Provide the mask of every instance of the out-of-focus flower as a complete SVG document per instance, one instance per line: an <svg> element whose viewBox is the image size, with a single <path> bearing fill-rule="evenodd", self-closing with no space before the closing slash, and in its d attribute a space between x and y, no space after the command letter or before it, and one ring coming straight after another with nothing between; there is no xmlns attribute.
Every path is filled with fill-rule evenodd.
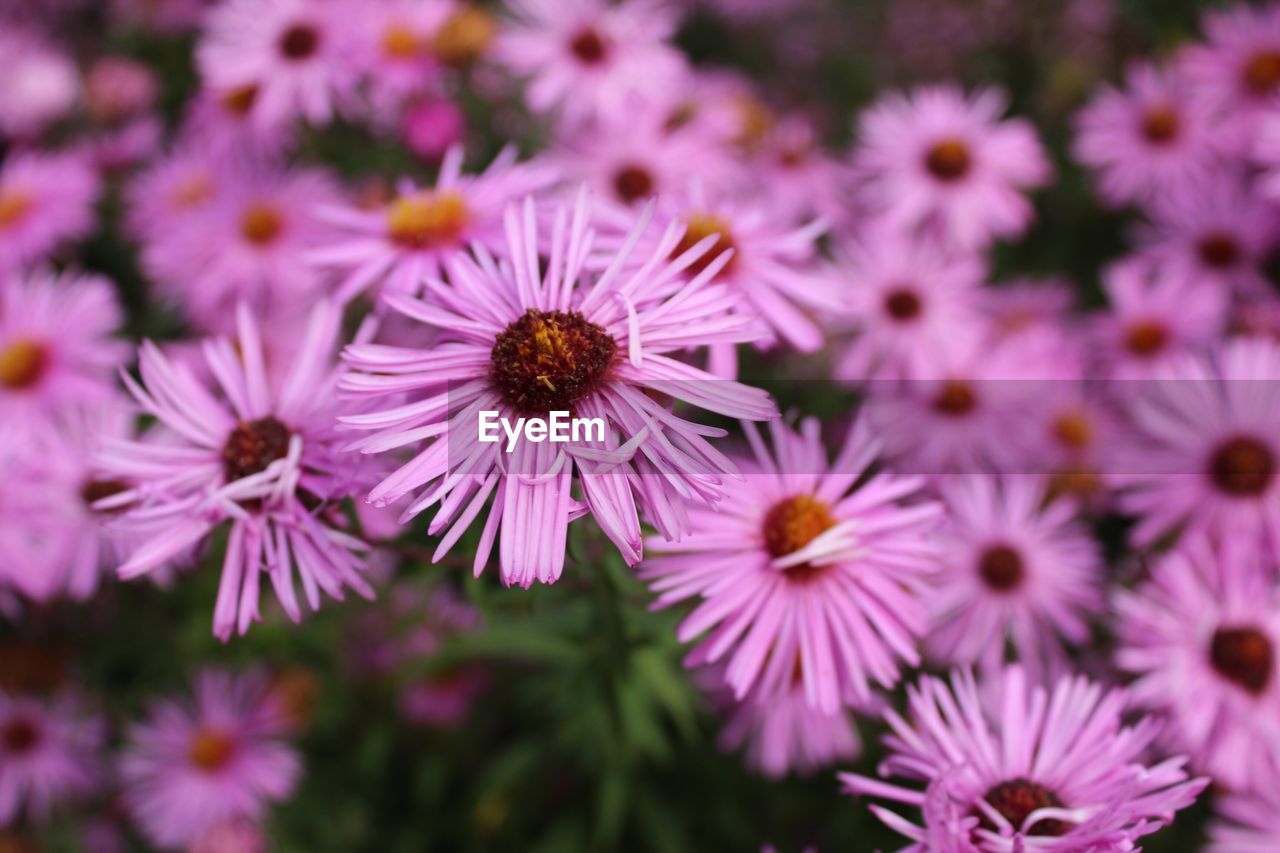
<svg viewBox="0 0 1280 853"><path fill-rule="evenodd" d="M86 236L94 224L93 206L99 191L99 179L85 158L72 154L15 153L5 159L0 166L0 274L36 261L66 242Z"/></svg>
<svg viewBox="0 0 1280 853"><path fill-rule="evenodd" d="M151 32L168 34L194 29L205 15L215 0L113 0L113 16L126 25L137 26Z"/></svg>
<svg viewBox="0 0 1280 853"><path fill-rule="evenodd" d="M1142 763L1160 727L1150 716L1129 727L1121 726L1128 696L1121 690L1108 691L1082 677L1061 677L1049 689L1029 685L1023 670L1012 666L983 685L990 695L984 698L971 673L955 672L950 684L928 675L908 689L908 718L890 709L885 715L892 732L884 738L891 754L881 765L881 774L919 785L911 787L849 773L839 775L849 793L897 802L920 810L919 825L879 805L868 806L884 823L915 842L918 849L951 853L1005 853L1012 850L1062 851L1135 849L1134 841L1165 826L1177 811L1190 805L1210 780L1188 780L1182 757L1150 765Z"/></svg>
<svg viewBox="0 0 1280 853"><path fill-rule="evenodd" d="M711 248L711 238L684 248L681 227L673 223L641 258L632 252L650 222L645 214L622 250L601 273L585 265L595 240L589 197L583 191L575 205L538 211L532 199L506 211L507 261L499 262L481 248L475 256L458 254L442 261L448 280L429 281L424 301L396 292L383 297L391 308L440 332L445 338L431 349L362 344L348 348L343 389L377 410L343 419L348 427L373 433L354 445L368 454L423 444L417 455L372 490L369 501L384 505L416 490L407 518L439 503L428 532L443 535L435 557L448 551L494 495L475 558L475 572L482 571L498 538L502 581L523 586L557 580L563 568L568 523L584 513L592 514L629 564L640 560L642 541L638 515L641 509L664 536L676 538L689 529L686 502L713 504L725 494L724 478L735 469L704 437L721 433L678 417L646 392L653 391L729 417L765 419L777 413L765 392L715 377L671 358L668 353L723 342L750 341L757 330L733 310L739 295L711 281L727 259L719 258L688 282L683 276ZM600 418L605 435L555 444L521 438L505 453L498 443L479 442L478 414L491 410L512 424L525 415L544 418L552 411L573 411L578 418ZM575 481L582 490L582 503L570 495ZM549 236L537 223L552 222Z"/></svg>
<svg viewBox="0 0 1280 853"><path fill-rule="evenodd" d="M802 688L795 685L782 695L748 696L732 712L720 737L720 743L727 751L746 747L747 762L763 775L779 778L791 773L808 775L839 762L856 760L862 752L861 742L850 711L844 707L830 713L815 709L809 703Z"/></svg>
<svg viewBox="0 0 1280 853"><path fill-rule="evenodd" d="M751 183L765 193L782 214L797 218L819 217L833 223L850 219L850 198L854 190L853 172L847 164L836 159L824 150L813 123L800 116L791 116L783 119L771 128L746 165ZM698 173L702 175L706 157L696 163Z"/></svg>
<svg viewBox="0 0 1280 853"><path fill-rule="evenodd" d="M866 204L898 228L923 229L935 238L962 248L981 248L993 239L1019 236L1033 219L1033 208L1023 192L1046 184L1053 170L1031 124L1021 119L1000 120L1006 108L1006 96L990 88L968 96L957 87L934 86L884 98L863 115L859 123L859 145L853 159L864 181L861 193Z"/></svg>
<svg viewBox="0 0 1280 853"><path fill-rule="evenodd" d="M1224 786L1249 788L1268 783L1280 758L1280 681L1274 668L1280 641L1280 603L1255 555L1235 549L1231 543L1218 550L1198 541L1168 554L1153 568L1151 579L1134 591L1122 591L1117 594L1119 648L1115 655L1118 666L1138 677L1132 688L1133 698L1145 708L1170 717L1170 748L1190 753L1195 767L1211 775Z"/></svg>
<svg viewBox="0 0 1280 853"><path fill-rule="evenodd" d="M1206 42L1186 49L1184 61L1189 80L1195 91L1213 106L1217 121L1215 132L1222 141L1232 145L1241 153L1249 151L1259 118L1273 105L1274 96L1280 92L1280 8L1270 6L1259 8L1237 3L1233 8L1205 13L1202 24Z"/></svg>
<svg viewBox="0 0 1280 853"><path fill-rule="evenodd" d="M461 109L454 101L441 98L431 98L414 102L406 108L402 122L402 135L406 147L420 158L431 161L442 159L452 147L461 143L466 133L466 119Z"/></svg>
<svg viewBox="0 0 1280 853"><path fill-rule="evenodd" d="M366 485L360 459L339 451L342 441L335 428L336 400L332 357L341 318L336 306L324 301L315 307L289 364L266 363L260 328L246 308L237 310L239 335L234 345L228 338L206 341L202 353L218 390L212 392L186 364L173 362L148 341L140 349L141 384L125 377L142 410L159 420L165 440L106 441L98 462L105 476L125 479L133 486L96 504L99 510L127 507L114 523L141 539L118 573L128 580L154 571L175 555L201 542L223 523L231 524L213 622L215 635L224 640L258 620L260 583L269 578L286 613L297 622L302 614L295 586L295 570L312 610L319 608L322 592L340 601L346 587L370 598L373 593L361 575L366 544L342 530L343 522L337 503Z"/></svg>
<svg viewBox="0 0 1280 853"><path fill-rule="evenodd" d="M100 755L105 737L102 721L85 710L77 699L69 694L59 694L47 700L0 691L0 826L14 825L21 814L36 822L46 820L53 807L66 800L92 792L100 778Z"/></svg>
<svg viewBox="0 0 1280 853"><path fill-rule="evenodd" d="M10 137L29 138L36 136L49 125L67 115L74 106L80 95L79 75L71 58L46 44L33 32L0 24L0 56L5 56L5 72L0 77L0 133Z"/></svg>
<svg viewBox="0 0 1280 853"><path fill-rule="evenodd" d="M1208 827L1209 840L1206 849L1210 853L1266 853L1280 845L1280 769L1273 768L1270 776L1251 792L1225 792L1216 798L1214 804L1216 818Z"/></svg>
<svg viewBox="0 0 1280 853"><path fill-rule="evenodd" d="M762 700L787 694L793 685L801 686L809 706L832 715L846 702L868 702L871 682L891 688L899 679L901 665L919 665L915 644L926 628L923 594L937 556L926 536L937 523L941 509L935 502L904 503L921 489L924 481L880 472L859 483L876 458L880 446L862 421L854 423L836 459L828 463L816 420L806 420L797 433L778 422L771 423L772 453L751 424L744 425L756 458L739 463L749 483L720 507L691 510L692 533L673 543L651 540L650 547L660 555L646 560L640 571L664 606L695 598L700 603L679 626L678 637L686 643L710 631L689 656L690 666L727 660L725 678L739 700L755 691Z"/></svg>
<svg viewBox="0 0 1280 853"><path fill-rule="evenodd" d="M206 146L188 144L180 147L155 160L144 170L130 180L126 187L127 221L132 236L146 244L152 244L164 239L165 233L185 229L197 214L208 211L219 197L226 192L233 164Z"/></svg>
<svg viewBox="0 0 1280 853"><path fill-rule="evenodd" d="M220 823L201 833L191 841L187 849L187 853L269 853L270 844L263 830L252 822L245 820L232 820Z"/></svg>
<svg viewBox="0 0 1280 853"><path fill-rule="evenodd" d="M394 111L409 97L429 93L440 88L440 60L433 48L436 36L453 11L453 0L376 0L363 5L357 26L359 31L355 55L375 110Z"/></svg>
<svg viewBox="0 0 1280 853"><path fill-rule="evenodd" d="M286 721L264 675L255 671L240 676L207 669L195 678L193 696L158 700L144 719L129 730L129 744L119 762L126 806L148 839L158 847L173 848L207 841L209 834L237 821L259 823L271 803L282 801L292 793L302 768L296 751L282 739Z"/></svg>
<svg viewBox="0 0 1280 853"><path fill-rule="evenodd" d="M158 94L159 83L155 75L148 66L125 57L107 56L96 61L87 72L85 83L85 103L90 116L94 121L104 124L116 124L146 112L150 110Z"/></svg>

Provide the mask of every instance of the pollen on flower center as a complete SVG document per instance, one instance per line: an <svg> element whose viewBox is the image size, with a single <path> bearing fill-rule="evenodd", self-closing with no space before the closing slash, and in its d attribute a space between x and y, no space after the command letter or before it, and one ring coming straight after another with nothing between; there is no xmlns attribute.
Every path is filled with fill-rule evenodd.
<svg viewBox="0 0 1280 853"><path fill-rule="evenodd" d="M985 584L991 589L998 592L1008 592L1020 587L1025 577L1025 564L1020 554L1014 547L1001 543L989 546L981 555L978 564L978 572Z"/></svg>
<svg viewBox="0 0 1280 853"><path fill-rule="evenodd" d="M1251 694L1258 695L1264 692L1270 681L1274 665L1274 651L1268 637L1259 629L1252 627L1224 627L1214 632L1210 647L1210 661L1215 670L1224 677L1234 682Z"/></svg>
<svg viewBox="0 0 1280 853"><path fill-rule="evenodd" d="M3 751L11 755L18 755L29 752L37 746L40 740L40 730L34 722L24 717L19 717L10 718L0 729L0 742L3 746Z"/></svg>
<svg viewBox="0 0 1280 853"><path fill-rule="evenodd" d="M1062 808L1064 804L1056 793L1044 786L1024 778L1017 778L994 785L982 798L1016 829L1020 829L1028 816L1038 809L1047 808ZM1026 829L1027 834L1042 836L1063 836L1071 829L1071 825L1061 820L1042 819ZM993 831L997 830L995 823L975 806L972 813L980 818L979 827Z"/></svg>
<svg viewBox="0 0 1280 853"><path fill-rule="evenodd" d="M925 157L925 165L930 174L942 181L949 182L956 181L964 177L971 170L972 158L968 145L960 138L948 138L937 142L930 147Z"/></svg>
<svg viewBox="0 0 1280 853"><path fill-rule="evenodd" d="M0 350L0 386L14 390L28 389L36 385L44 374L49 362L48 349L41 343L27 339L17 339Z"/></svg>
<svg viewBox="0 0 1280 853"><path fill-rule="evenodd" d="M1198 242L1196 247L1199 257L1207 266L1217 269L1228 269L1235 265L1240 258L1241 250L1239 243L1229 235L1224 233L1213 233L1205 236Z"/></svg>
<svg viewBox="0 0 1280 853"><path fill-rule="evenodd" d="M24 218L33 205L33 198L27 193L11 189L9 190L0 190L0 229L6 228L16 224Z"/></svg>
<svg viewBox="0 0 1280 853"><path fill-rule="evenodd" d="M1164 324L1156 321L1143 321L1130 326L1127 332L1125 343L1129 351L1135 355L1143 357L1151 357L1162 351L1168 342L1168 332Z"/></svg>
<svg viewBox="0 0 1280 853"><path fill-rule="evenodd" d="M192 739L188 752L188 759L193 766L200 770L211 773L221 770L234 758L237 750L236 742L232 736L215 728L205 726L198 729Z"/></svg>
<svg viewBox="0 0 1280 853"><path fill-rule="evenodd" d="M708 237L715 236L716 240L706 252L688 267L688 274L692 276L702 272L725 251L736 248L729 224L724 218L713 214L695 213L688 217L686 231L671 255L673 259L684 253ZM719 274L724 275L736 264L737 256L736 251Z"/></svg>
<svg viewBox="0 0 1280 853"><path fill-rule="evenodd" d="M1166 104L1151 106L1142 117L1142 135L1150 142L1154 144L1167 144L1175 140L1179 133L1181 125L1179 113L1172 105Z"/></svg>
<svg viewBox="0 0 1280 853"><path fill-rule="evenodd" d="M1243 73L1243 82L1247 90L1256 95L1263 96L1273 93L1280 84L1280 50L1263 50L1253 55L1244 66Z"/></svg>
<svg viewBox="0 0 1280 853"><path fill-rule="evenodd" d="M588 27L579 31L571 40L569 44L570 49L574 56L583 63L592 65L601 63L606 57L608 48L604 38L594 29Z"/></svg>
<svg viewBox="0 0 1280 853"><path fill-rule="evenodd" d="M463 65L481 56L494 37L496 27L493 17L484 10L468 4L457 9L441 26L436 33L433 45L435 54L441 61L454 66Z"/></svg>
<svg viewBox="0 0 1280 853"><path fill-rule="evenodd" d="M387 228L390 239L402 246L413 249L422 249L457 243L466 227L468 216L467 208L462 196L454 192L425 192L415 195L398 198L392 204L387 214Z"/></svg>
<svg viewBox="0 0 1280 853"><path fill-rule="evenodd" d="M933 402L934 409L941 414L956 417L960 417L970 413L977 407L977 395L969 383L959 380L949 380L943 384Z"/></svg>
<svg viewBox="0 0 1280 853"><path fill-rule="evenodd" d="M284 229L284 219L278 209L271 204L259 202L250 205L242 212L240 224L242 236L249 242L258 246L265 246L274 242Z"/></svg>
<svg viewBox="0 0 1280 853"><path fill-rule="evenodd" d="M923 309L923 304L918 294L913 290L907 287L902 287L889 292L884 299L884 307L887 314L893 319L900 322L905 322L913 320L919 317Z"/></svg>
<svg viewBox="0 0 1280 853"><path fill-rule="evenodd" d="M395 59L412 59L424 53L427 44L411 27L399 22L394 22L387 27L382 34L381 45L383 53L388 57Z"/></svg>
<svg viewBox="0 0 1280 853"><path fill-rule="evenodd" d="M784 557L804 548L820 535L835 525L835 521L826 503L809 494L800 494L776 503L765 514L762 526L762 532L766 551L774 558Z"/></svg>
<svg viewBox="0 0 1280 853"><path fill-rule="evenodd" d="M240 421L231 433L222 451L222 459L226 481L230 483L263 471L273 462L286 456L292 434L288 427L273 416L251 421Z"/></svg>
<svg viewBox="0 0 1280 853"><path fill-rule="evenodd" d="M491 353L491 378L497 390L506 402L518 411L542 414L552 411L572 411L576 403L593 392L606 377L617 352L617 343L604 328L586 319L580 312L542 311L530 309L498 335Z"/></svg>
<svg viewBox="0 0 1280 853"><path fill-rule="evenodd" d="M1217 488L1229 495L1239 497L1255 497L1266 491L1273 481L1276 471L1276 458L1270 448L1258 439L1246 436L1240 436L1231 439L1220 445L1211 456L1209 464L1209 477Z"/></svg>
<svg viewBox="0 0 1280 853"><path fill-rule="evenodd" d="M300 61L307 59L315 54L320 44L320 33L310 25L298 23L291 26L281 35L279 42L280 53L289 60Z"/></svg>
<svg viewBox="0 0 1280 853"><path fill-rule="evenodd" d="M632 164L620 168L614 175L614 189L618 197L628 204L648 198L653 195L655 182L650 172L642 166Z"/></svg>

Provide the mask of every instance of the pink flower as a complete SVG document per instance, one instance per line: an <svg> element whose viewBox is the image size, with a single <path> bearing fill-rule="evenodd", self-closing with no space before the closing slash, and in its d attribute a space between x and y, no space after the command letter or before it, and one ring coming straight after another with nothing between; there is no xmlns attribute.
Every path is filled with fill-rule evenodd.
<svg viewBox="0 0 1280 853"><path fill-rule="evenodd" d="M1214 550L1200 541L1165 556L1152 570L1151 579L1133 592L1120 591L1115 600L1120 645L1115 658L1120 668L1137 676L1131 690L1137 704L1170 717L1169 738L1174 749L1191 753L1194 764L1225 786L1250 788L1268 783L1280 758L1280 680L1276 677L1275 662L1280 642L1280 599L1255 556L1233 547Z"/></svg>
<svg viewBox="0 0 1280 853"><path fill-rule="evenodd" d="M1273 768L1269 777L1251 792L1224 792L1214 799L1216 819L1209 825L1209 842L1206 850L1210 853L1265 853L1280 844L1280 769Z"/></svg>
<svg viewBox="0 0 1280 853"><path fill-rule="evenodd" d="M1217 123L1215 130L1219 137L1243 153L1248 151L1259 119L1272 104L1274 96L1280 92L1280 9L1274 7L1256 8L1239 4L1229 9L1205 13L1202 23L1207 43L1187 48L1185 61L1188 77L1195 90L1215 108Z"/></svg>
<svg viewBox="0 0 1280 853"><path fill-rule="evenodd" d="M407 98L440 89L441 81L440 60L434 50L434 42L442 26L455 9L453 0L377 0L364 4L356 24L358 32L355 57L376 110L393 113Z"/></svg>
<svg viewBox="0 0 1280 853"><path fill-rule="evenodd" d="M925 582L935 567L936 552L925 538L937 522L941 507L930 502L904 503L921 489L923 481L880 472L859 484L878 454L879 445L863 422L854 423L836 459L828 464L816 420L809 419L795 433L778 422L771 424L772 453L765 446L753 425L744 425L756 459L740 462L748 482L720 507L691 509L692 533L674 543L650 542L659 555L646 561L640 572L657 594L659 607L695 598L699 604L681 623L677 636L684 643L709 632L689 655L689 666L727 661L725 678L739 700L755 691L762 699L783 696L798 682L809 706L830 716L844 703L869 701L871 682L890 688L898 681L901 665L919 665L916 642L926 628L924 601Z"/></svg>
<svg viewBox="0 0 1280 853"><path fill-rule="evenodd" d="M895 226L908 229L925 228L943 240L962 248L980 248L997 238L1017 237L1026 229L1034 213L1023 191L1045 185L1053 171L1030 123L1020 119L1000 120L1007 104L1004 94L990 88L968 96L954 86L923 87L908 95L890 95L871 108L860 120L855 165L864 175L863 200Z"/></svg>
<svg viewBox="0 0 1280 853"><path fill-rule="evenodd" d="M1017 851L1137 850L1134 841L1170 823L1175 812L1189 806L1208 783L1207 779L1188 780L1180 757L1149 766L1142 762L1160 727L1148 716L1130 727L1121 725L1128 697L1122 690L1108 691L1080 676L1059 678L1050 688L1029 685L1023 670L1012 666L983 684L985 698L970 672L956 671L949 682L927 675L908 689L908 718L890 710L884 715L892 731L884 740L892 754L880 765L881 776L901 779L925 788L904 786L851 773L839 774L848 793L897 802L921 810L920 825L876 804L867 807L888 826L915 842L914 849L951 853L1007 853Z"/></svg>
<svg viewBox="0 0 1280 853"><path fill-rule="evenodd" d="M202 838L219 826L240 820L256 823L263 818L270 803L282 801L292 794L302 767L297 752L282 739L288 723L282 708L271 695L268 680L258 671L238 676L208 669L195 678L193 698L164 699L153 704L145 719L131 727L128 746L119 763L126 806L152 844L166 848L183 847Z"/></svg>
<svg viewBox="0 0 1280 853"><path fill-rule="evenodd" d="M82 238L90 232L95 223L93 206L99 191L99 180L86 160L75 155L63 154L15 153L6 158L0 168L0 274L34 262L66 242Z"/></svg>
<svg viewBox="0 0 1280 853"><path fill-rule="evenodd" d="M93 791L100 778L100 756L105 734L101 720L89 714L73 696L66 693L47 700L6 693L0 689L0 827L15 824L22 813L34 821L44 821L54 806L64 801Z"/></svg>
<svg viewBox="0 0 1280 853"><path fill-rule="evenodd" d="M151 109L158 95L159 84L155 74L149 67L131 59L119 56L106 56L94 62L86 74L85 87L86 107L93 120L101 124L117 124L146 113Z"/></svg>
<svg viewBox="0 0 1280 853"><path fill-rule="evenodd" d="M5 56L5 73L0 76L0 135L30 139L37 136L47 127L70 113L80 95L80 86L77 70L71 57L45 43L36 33L6 24L0 26L0 55Z"/></svg>
<svg viewBox="0 0 1280 853"><path fill-rule="evenodd" d="M219 197L226 192L230 177L234 173L232 164L202 144L186 144L153 161L146 169L130 179L126 187L127 221L131 234L147 246L164 240L171 232L188 227L196 214L210 210Z"/></svg>
<svg viewBox="0 0 1280 853"><path fill-rule="evenodd" d="M781 696L749 696L738 704L721 734L720 743L726 750L735 750L745 746L749 765L765 776L780 778L792 772L806 776L839 762L856 760L862 752L861 742L850 711L844 707L829 713L811 707L802 688L794 686Z"/></svg>
<svg viewBox="0 0 1280 853"><path fill-rule="evenodd" d="M359 459L341 453L335 422L334 376L331 361L341 315L334 305L321 301L313 312L290 362L268 371L259 327L243 305L238 312L238 341L219 339L206 342L202 351L217 390L209 390L187 365L168 360L153 343L143 342L140 351L141 384L126 376L126 383L143 411L159 420L164 440L107 441L98 461L103 473L135 485L97 504L99 510L127 507L116 523L121 530L137 534L142 541L118 571L124 580L153 572L178 553L206 539L219 525L231 524L213 622L215 635L224 640L258 620L259 588L264 577L269 578L286 613L296 622L302 618L293 576L296 571L311 609L319 608L322 591L340 601L345 587L371 598L372 592L361 575L366 544L342 530L343 520L337 504L367 483Z"/></svg>
<svg viewBox="0 0 1280 853"><path fill-rule="evenodd" d="M442 159L451 148L462 143L467 133L466 118L460 107L450 99L432 99L417 100L406 108L401 127L401 133L406 147L420 158L433 162Z"/></svg>
<svg viewBox="0 0 1280 853"><path fill-rule="evenodd" d="M669 357L669 353L709 344L750 340L755 330L730 310L738 297L725 286L709 283L724 262L719 259L688 282L682 276L710 247L710 239L686 249L681 243L682 227L673 223L641 258L632 255L650 220L644 215L628 241L601 273L585 266L595 240L589 200L583 192L572 209L560 206L539 213L531 199L507 210L507 261L499 262L483 249L443 260L448 279L429 282L424 300L393 291L383 298L388 306L436 331L442 340L430 349L361 344L348 349L344 391L370 404L369 413L343 418L348 427L372 433L354 445L369 454L416 446L417 454L370 492L369 501L385 505L416 491L407 519L439 503L428 533L442 536L436 559L449 550L494 495L476 553L475 572L483 570L500 529L500 563L503 582L524 586L557 580L563 569L568 521L589 511L631 565L641 559L640 509L665 536L677 537L689 528L685 501L710 505L725 495L724 479L735 469L704 437L721 433L679 418L645 392L651 390L729 417L768 418L777 413L765 392L721 380ZM510 452L478 440L478 411L494 411L514 424L520 416L544 417L555 409L607 422L603 444L589 438L557 444L520 439ZM583 501L570 493L577 480ZM551 222L550 236L537 222Z"/></svg>

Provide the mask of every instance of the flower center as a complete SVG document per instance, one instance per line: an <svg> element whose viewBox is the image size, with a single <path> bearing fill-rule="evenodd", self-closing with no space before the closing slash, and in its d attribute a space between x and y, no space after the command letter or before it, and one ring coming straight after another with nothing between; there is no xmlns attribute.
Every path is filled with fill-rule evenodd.
<svg viewBox="0 0 1280 853"><path fill-rule="evenodd" d="M1051 474L1047 492L1051 500L1063 496L1070 496L1086 502L1100 490L1102 482L1100 475L1094 470L1082 467L1069 467Z"/></svg>
<svg viewBox="0 0 1280 853"><path fill-rule="evenodd" d="M826 503L809 494L801 494L778 502L766 512L762 526L763 537L766 550L774 558L780 558L801 550L836 523Z"/></svg>
<svg viewBox="0 0 1280 853"><path fill-rule="evenodd" d="M925 165L930 174L943 182L954 182L964 177L971 170L972 158L968 145L962 140L957 138L948 138L935 143L928 151L925 158Z"/></svg>
<svg viewBox="0 0 1280 853"><path fill-rule="evenodd" d="M1219 446L1212 455L1209 464L1209 477L1219 490L1229 495L1239 497L1255 497L1266 491L1271 484L1276 472L1276 462L1274 454L1265 444L1255 438L1241 436L1229 440Z"/></svg>
<svg viewBox="0 0 1280 853"><path fill-rule="evenodd" d="M1235 627L1231 628L1221 628L1214 633L1210 648L1210 660L1215 670L1225 678L1232 681L1253 695L1259 695L1264 692L1271 678L1274 664L1274 654L1270 640L1262 631L1251 627Z"/></svg>
<svg viewBox="0 0 1280 853"><path fill-rule="evenodd" d="M266 246L275 242L284 229L284 219L277 207L268 203L256 202L247 206L242 213L240 225L242 236L249 242L257 246Z"/></svg>
<svg viewBox="0 0 1280 853"><path fill-rule="evenodd" d="M33 200L30 194L14 189L0 190L0 229L8 228L19 223L26 215L33 206Z"/></svg>
<svg viewBox="0 0 1280 853"><path fill-rule="evenodd" d="M1215 269L1228 269L1235 265L1240 258L1241 250L1238 242L1229 235L1222 233L1211 233L1202 238L1198 243L1196 248L1199 256L1206 265Z"/></svg>
<svg viewBox="0 0 1280 853"><path fill-rule="evenodd" d="M570 50L575 57L584 64L593 65L603 62L607 54L607 46L603 37L594 29L587 27L578 32L569 43Z"/></svg>
<svg viewBox="0 0 1280 853"><path fill-rule="evenodd" d="M1000 783L988 790L983 799L1016 829L1020 829L1027 817L1040 808L1061 808L1064 804L1052 790L1025 778L1017 778ZM1026 829L1026 834L1044 836L1063 836L1071 829L1071 825L1061 820L1042 819ZM996 832L997 826L979 809L975 808L972 813L980 818L979 827Z"/></svg>
<svg viewBox="0 0 1280 853"><path fill-rule="evenodd" d="M481 56L492 40L496 29L493 17L488 12L471 5L464 5L457 9L441 26L435 35L433 46L436 56L447 64L457 66L467 64Z"/></svg>
<svg viewBox="0 0 1280 853"><path fill-rule="evenodd" d="M629 204L646 199L653 195L654 186L655 182L650 172L641 166L632 164L619 169L616 173L614 179L614 188L617 195L621 200Z"/></svg>
<svg viewBox="0 0 1280 853"><path fill-rule="evenodd" d="M1126 345L1129 351L1135 355L1148 358L1157 354L1163 350L1168 342L1168 332L1164 324L1157 321L1144 321L1136 323L1129 327L1126 337Z"/></svg>
<svg viewBox="0 0 1280 853"><path fill-rule="evenodd" d="M687 268L689 276L696 276L702 272L725 251L736 248L727 220L714 214L694 213L688 217L687 229L670 256L674 259L690 249L706 238L715 236L716 240L707 251ZM721 270L720 275L725 275L736 264L737 252Z"/></svg>
<svg viewBox="0 0 1280 853"><path fill-rule="evenodd" d="M100 501L126 491L131 487L129 483L123 480L115 479L91 479L84 484L81 490L81 498L86 507L92 509L94 504ZM107 512L118 512L121 510L111 510Z"/></svg>
<svg viewBox="0 0 1280 853"><path fill-rule="evenodd" d="M230 483L266 470L271 463L286 456L292 434L287 426L273 416L251 421L240 421L231 433L222 451L222 459L226 481Z"/></svg>
<svg viewBox="0 0 1280 853"><path fill-rule="evenodd" d="M1243 82L1246 89L1254 95L1263 96L1271 94L1280 84L1280 50L1263 50L1253 55L1244 66L1243 73Z"/></svg>
<svg viewBox="0 0 1280 853"><path fill-rule="evenodd" d="M213 194L213 182L209 175L196 175L180 183L172 192L171 199L173 206L181 210L185 210L196 207L209 200Z"/></svg>
<svg viewBox="0 0 1280 853"><path fill-rule="evenodd" d="M1145 113L1142 120L1142 133L1145 139L1154 144L1161 145L1170 143L1176 139L1180 129L1181 121L1178 111L1170 104L1161 104L1149 108Z"/></svg>
<svg viewBox="0 0 1280 853"><path fill-rule="evenodd" d="M972 412L977 406L977 395L969 383L959 380L949 380L944 382L933 402L934 409L939 413L947 416L958 417L964 416Z"/></svg>
<svg viewBox="0 0 1280 853"><path fill-rule="evenodd" d="M253 83L234 88L224 93L221 97L221 102L226 109L234 115L243 116L250 112L256 102L259 91L258 85Z"/></svg>
<svg viewBox="0 0 1280 853"><path fill-rule="evenodd" d="M1087 416L1080 412L1065 412L1057 417L1052 424L1052 433L1055 439L1062 445L1073 450L1079 450L1088 446L1092 438L1092 426Z"/></svg>
<svg viewBox="0 0 1280 853"><path fill-rule="evenodd" d="M49 363L49 355L47 349L43 344L27 339L17 339L4 348L0 350L0 386L13 390L29 389L37 384L44 374Z"/></svg>
<svg viewBox="0 0 1280 853"><path fill-rule="evenodd" d="M399 198L394 201L387 214L387 228L390 239L401 246L411 249L424 249L458 243L467 224L468 212L463 198L456 192L425 193Z"/></svg>
<svg viewBox="0 0 1280 853"><path fill-rule="evenodd" d="M18 716L7 721L0 730L0 742L3 746L5 752L11 755L20 755L33 751L40 741L40 731L35 722L25 717Z"/></svg>
<svg viewBox="0 0 1280 853"><path fill-rule="evenodd" d="M313 27L306 24L294 24L283 33L279 41L279 48L282 55L292 61L301 61L312 57L316 52L320 43L320 33Z"/></svg>
<svg viewBox="0 0 1280 853"><path fill-rule="evenodd" d="M1021 586L1025 576L1025 564L1018 551L1009 545L1001 543L987 547L978 561L978 572L982 579L990 589L999 592L1009 592Z"/></svg>
<svg viewBox="0 0 1280 853"><path fill-rule="evenodd" d="M234 757L237 751L236 741L228 734L210 726L201 726L192 738L188 753L188 759L195 768L211 774L225 768Z"/></svg>
<svg viewBox="0 0 1280 853"><path fill-rule="evenodd" d="M412 28L401 22L393 22L384 30L381 40L381 46L384 54L389 58L406 60L415 58L423 54L427 45L421 37Z"/></svg>
<svg viewBox="0 0 1280 853"><path fill-rule="evenodd" d="M491 353L491 378L498 391L506 402L520 412L545 413L552 411L572 411L575 404L594 391L607 374L617 351L617 344L604 328L587 320L580 312L530 310L510 324L497 338Z"/></svg>
<svg viewBox="0 0 1280 853"><path fill-rule="evenodd" d="M909 288L903 287L887 293L884 302L884 307L887 314L894 320L900 322L907 322L918 318L922 312L923 304L917 293Z"/></svg>

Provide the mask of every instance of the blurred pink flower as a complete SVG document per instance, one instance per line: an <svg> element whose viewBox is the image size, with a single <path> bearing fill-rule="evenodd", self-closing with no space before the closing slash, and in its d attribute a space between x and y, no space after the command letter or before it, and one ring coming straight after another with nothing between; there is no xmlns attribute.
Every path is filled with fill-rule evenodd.
<svg viewBox="0 0 1280 853"><path fill-rule="evenodd" d="M36 261L65 243L87 236L95 225L94 206L100 187L99 179L86 158L74 154L19 153L9 155L0 166L0 275Z"/></svg>
<svg viewBox="0 0 1280 853"><path fill-rule="evenodd" d="M17 825L20 814L35 822L44 822L54 807L66 800L92 792L101 778L101 752L106 737L102 721L89 713L75 697L65 693L46 699L9 694L0 689L0 826Z"/></svg>

